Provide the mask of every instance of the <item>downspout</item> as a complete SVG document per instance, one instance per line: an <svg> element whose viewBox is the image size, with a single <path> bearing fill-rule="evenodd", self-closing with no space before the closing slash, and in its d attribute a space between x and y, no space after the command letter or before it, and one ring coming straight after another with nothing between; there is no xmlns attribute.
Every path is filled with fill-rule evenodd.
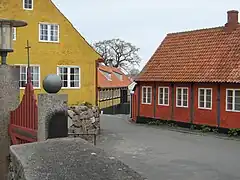
<svg viewBox="0 0 240 180"><path fill-rule="evenodd" d="M141 87L139 82L138 87L138 107L137 118L136 122L137 121L140 115L140 107L141 99L140 101L141 97L140 90Z"/></svg>
<svg viewBox="0 0 240 180"><path fill-rule="evenodd" d="M193 85L195 84L191 83L190 90L190 123L193 123L194 119L194 90Z"/></svg>
<svg viewBox="0 0 240 180"><path fill-rule="evenodd" d="M220 108L221 102L221 97L220 88L220 84L218 84L217 91L217 124L219 128L220 126L221 121L220 123L221 120L220 119L221 112L221 108L220 110L221 106Z"/></svg>
<svg viewBox="0 0 240 180"><path fill-rule="evenodd" d="M153 106L154 104L153 111L153 117L155 120L156 116L156 90L157 92L156 86L156 82L154 82L154 86L153 99Z"/></svg>
<svg viewBox="0 0 240 180"><path fill-rule="evenodd" d="M105 61L101 58L100 58L96 60L95 63L95 68L96 72L95 77L95 84L96 94L95 97L96 95L95 105L98 106L98 71L99 63L103 62Z"/></svg>
<svg viewBox="0 0 240 180"><path fill-rule="evenodd" d="M174 108L175 104L174 95L175 94L174 91L174 85L175 84L171 83L171 105L172 103L171 110L171 120L174 120Z"/></svg>

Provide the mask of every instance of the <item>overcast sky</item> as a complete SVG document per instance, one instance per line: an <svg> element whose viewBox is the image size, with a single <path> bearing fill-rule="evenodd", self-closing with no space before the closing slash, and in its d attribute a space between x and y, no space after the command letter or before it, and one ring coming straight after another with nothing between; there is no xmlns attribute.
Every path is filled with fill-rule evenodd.
<svg viewBox="0 0 240 180"><path fill-rule="evenodd" d="M226 11L234 9L240 11L240 0L166 0L87 0L52 0L77 29L85 38L90 43L115 38L120 38L133 44L140 48L139 54L143 60L140 69L144 66L161 42L167 33L203 28L218 26L222 26L226 23L227 15Z"/></svg>

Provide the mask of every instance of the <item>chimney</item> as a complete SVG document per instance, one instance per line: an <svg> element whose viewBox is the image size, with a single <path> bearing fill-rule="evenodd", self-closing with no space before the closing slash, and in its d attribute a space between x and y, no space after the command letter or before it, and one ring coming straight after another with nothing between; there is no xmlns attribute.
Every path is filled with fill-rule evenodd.
<svg viewBox="0 0 240 180"><path fill-rule="evenodd" d="M236 10L231 10L226 13L228 14L227 23L226 22L225 27L226 31L230 32L235 30L239 24L238 19L238 13L240 13Z"/></svg>

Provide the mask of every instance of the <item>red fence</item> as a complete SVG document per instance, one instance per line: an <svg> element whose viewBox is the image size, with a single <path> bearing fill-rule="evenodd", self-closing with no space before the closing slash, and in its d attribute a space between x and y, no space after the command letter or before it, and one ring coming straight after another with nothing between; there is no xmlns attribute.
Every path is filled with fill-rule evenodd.
<svg viewBox="0 0 240 180"><path fill-rule="evenodd" d="M16 109L10 113L10 119L9 132L12 142L12 144L20 144L33 142L37 141L38 115L38 109L36 100L33 87L31 81L28 81L27 85L26 85L24 94L21 102L17 109Z"/></svg>

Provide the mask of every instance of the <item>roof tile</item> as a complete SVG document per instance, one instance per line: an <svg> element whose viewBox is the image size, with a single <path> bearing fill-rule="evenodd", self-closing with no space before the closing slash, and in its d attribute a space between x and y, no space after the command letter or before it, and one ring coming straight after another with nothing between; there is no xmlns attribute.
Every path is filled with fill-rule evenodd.
<svg viewBox="0 0 240 180"><path fill-rule="evenodd" d="M178 82L240 82L240 25L238 25L235 31L227 32L224 27L220 27L184 32L168 34L139 75L136 79L136 81L155 81Z"/></svg>

